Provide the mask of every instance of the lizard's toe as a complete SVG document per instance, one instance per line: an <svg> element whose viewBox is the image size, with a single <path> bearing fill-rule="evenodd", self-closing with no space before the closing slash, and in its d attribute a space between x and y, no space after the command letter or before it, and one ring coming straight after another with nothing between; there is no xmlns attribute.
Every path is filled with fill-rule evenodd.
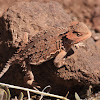
<svg viewBox="0 0 100 100"><path fill-rule="evenodd" d="M58 68L63 67L61 66L65 65L65 58L62 58L64 59L59 62L54 63L54 65Z"/></svg>
<svg viewBox="0 0 100 100"><path fill-rule="evenodd" d="M78 49L80 47L85 47L85 44L81 42L73 45Z"/></svg>
<svg viewBox="0 0 100 100"><path fill-rule="evenodd" d="M37 82L33 81L32 85L33 89L38 90L41 88Z"/></svg>

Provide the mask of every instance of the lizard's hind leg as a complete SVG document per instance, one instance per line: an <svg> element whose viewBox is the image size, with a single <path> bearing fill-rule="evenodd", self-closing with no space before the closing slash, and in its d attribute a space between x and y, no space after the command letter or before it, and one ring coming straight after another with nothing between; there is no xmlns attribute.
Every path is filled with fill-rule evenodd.
<svg viewBox="0 0 100 100"><path fill-rule="evenodd" d="M10 64L8 62L0 73L0 78L6 73L10 66Z"/></svg>
<svg viewBox="0 0 100 100"><path fill-rule="evenodd" d="M25 74L24 79L25 83L29 85L32 85L32 83L34 80L34 76L31 70L31 67L28 63L27 65L25 61L23 61L23 63L21 67L24 69L22 70L24 73Z"/></svg>
<svg viewBox="0 0 100 100"><path fill-rule="evenodd" d="M26 64L26 62L24 60L23 63L21 67L23 68L23 71L25 75L24 78L24 82L30 86L31 86L35 89L37 88L35 88L37 85L37 83L35 82L33 73L32 73L30 64Z"/></svg>

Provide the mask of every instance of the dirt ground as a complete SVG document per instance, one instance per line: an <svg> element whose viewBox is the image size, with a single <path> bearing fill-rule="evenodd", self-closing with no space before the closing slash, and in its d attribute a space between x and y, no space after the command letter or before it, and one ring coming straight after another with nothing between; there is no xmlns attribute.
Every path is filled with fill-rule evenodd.
<svg viewBox="0 0 100 100"><path fill-rule="evenodd" d="M34 74L36 82L41 86L41 91L45 86L49 85L52 87L50 93L58 94L61 95L65 96L69 90L69 93L70 91L68 98L74 99L74 93L77 92L80 96L82 98L86 98L87 92L88 89L91 84L93 88L93 94L97 93L100 89L100 0L69 0L25 0L23 1L27 1L22 8L23 3L19 3L18 5L14 6L16 2L20 2L23 0L0 0L0 17L1 15L0 22L0 65L1 69L2 69L6 62L14 53L21 45L20 42L23 40L24 43L27 43L27 34L25 34L25 32L29 32L28 37L30 40L33 34L34 35L38 32L42 30L47 29L54 26L59 27L66 27L69 22L73 20L78 20L83 22L87 24L87 25L90 29L92 33L93 34L91 38L85 41L84 40L85 47L76 48L74 47L68 52L66 60L66 66L62 67L63 68L58 69L54 66L53 62L54 58L38 66L32 66L32 70ZM10 68L6 74L0 79L0 82L2 82L20 86L25 87L29 87L24 83L23 76L20 66L18 65L14 65L14 66ZM12 96L19 95L20 91L16 90L11 90L11 92ZM39 3L34 3L31 5L27 3L31 1L36 1ZM24 40L23 36L26 36ZM53 1L53 3L49 2Z"/></svg>

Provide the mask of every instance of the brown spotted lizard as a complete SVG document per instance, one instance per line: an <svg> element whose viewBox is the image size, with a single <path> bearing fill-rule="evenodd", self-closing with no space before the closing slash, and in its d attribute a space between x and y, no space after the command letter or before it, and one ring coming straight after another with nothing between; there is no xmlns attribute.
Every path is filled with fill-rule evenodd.
<svg viewBox="0 0 100 100"><path fill-rule="evenodd" d="M54 64L56 67L60 67L64 65L65 63L65 62L64 58L68 51L70 50L71 46L75 44L80 42L81 41L89 38L90 36L91 38L91 33L87 26L84 23L80 22L73 22L68 26L70 27L64 28L52 28L38 33L34 36L32 38L27 45L18 52L12 56L6 64L1 73L0 74L0 79L9 68L11 66L14 64L19 64L23 67L25 74L25 75L24 79L26 83L33 86L34 80L34 76L31 70L30 64L34 65L38 65L50 59L55 57Z"/></svg>

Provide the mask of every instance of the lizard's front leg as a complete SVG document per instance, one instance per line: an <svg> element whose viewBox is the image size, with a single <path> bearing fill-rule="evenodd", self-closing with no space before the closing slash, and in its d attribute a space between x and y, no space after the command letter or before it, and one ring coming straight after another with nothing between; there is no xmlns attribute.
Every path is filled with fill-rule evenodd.
<svg viewBox="0 0 100 100"><path fill-rule="evenodd" d="M61 51L55 58L54 61L54 65L59 68L63 66L65 63L65 59L64 58L67 53L66 51L62 50Z"/></svg>

